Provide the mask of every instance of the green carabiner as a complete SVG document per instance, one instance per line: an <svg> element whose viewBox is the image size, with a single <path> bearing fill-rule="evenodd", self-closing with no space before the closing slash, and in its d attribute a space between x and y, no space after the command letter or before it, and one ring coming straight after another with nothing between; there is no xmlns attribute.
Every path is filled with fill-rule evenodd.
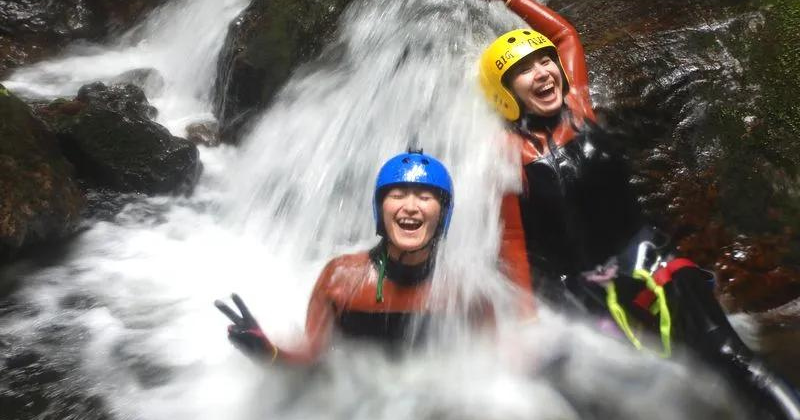
<svg viewBox="0 0 800 420"><path fill-rule="evenodd" d="M379 272L376 290L376 302L381 303L383 302L383 288L385 276L385 268L387 261L387 252L384 248L381 258L379 262Z"/></svg>

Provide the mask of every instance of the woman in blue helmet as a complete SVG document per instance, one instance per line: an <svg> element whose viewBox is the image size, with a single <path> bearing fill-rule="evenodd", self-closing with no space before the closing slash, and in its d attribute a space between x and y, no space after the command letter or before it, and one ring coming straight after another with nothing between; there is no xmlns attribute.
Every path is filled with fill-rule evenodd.
<svg viewBox="0 0 800 420"><path fill-rule="evenodd" d="M446 234L452 213L453 203L452 181L444 165L434 158L419 151L410 151L392 158L385 163L378 174L373 199L373 210L377 234L382 238L379 244L370 250L334 258L325 266L314 287L308 307L304 341L295 347L280 347L268 339L239 297L233 294L233 300L241 312L241 317L217 300L216 305L235 323L228 328L229 338L235 345L251 357L264 360L281 360L291 363L312 364L327 349L334 333L348 338L371 338L390 345L415 341L424 328L428 314L439 306L430 297L431 276L437 243Z"/></svg>

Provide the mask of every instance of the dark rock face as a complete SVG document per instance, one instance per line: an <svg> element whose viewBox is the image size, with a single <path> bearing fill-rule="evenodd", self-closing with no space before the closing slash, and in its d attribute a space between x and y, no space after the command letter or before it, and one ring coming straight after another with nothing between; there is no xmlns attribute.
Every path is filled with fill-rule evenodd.
<svg viewBox="0 0 800 420"><path fill-rule="evenodd" d="M309 61L319 54L321 48L333 33L337 19L350 0L320 0L299 2L286 0L254 0L248 8L232 23L218 63L218 74L215 86L215 113L219 121L222 140L229 143L236 143L250 119L267 105L292 72L301 64Z"/></svg>
<svg viewBox="0 0 800 420"><path fill-rule="evenodd" d="M128 29L148 12L167 0L142 0L126 1L104 0L0 0L0 78L6 74L10 69L48 57L68 43L77 40L100 41L115 32Z"/></svg>
<svg viewBox="0 0 800 420"><path fill-rule="evenodd" d="M34 115L30 108L0 85L0 260L6 259L23 247L63 237L73 232L77 227L84 204L84 198L73 178L73 168L65 158L60 154L56 138Z"/></svg>
<svg viewBox="0 0 800 420"><path fill-rule="evenodd" d="M681 253L705 266L716 268L722 300L731 310L765 310L800 297L800 244L797 233L800 228L800 141L800 108L794 105L800 92L795 70L800 67L800 4L790 0L758 1L688 1L668 0L654 4L625 0L574 3L553 0L549 6L562 11L578 29L586 47L594 84L599 88L594 97L608 126L625 133L638 175L634 180L649 216L672 235Z"/></svg>
<svg viewBox="0 0 800 420"><path fill-rule="evenodd" d="M131 84L146 90L150 89L157 92L163 89L165 82L162 75L155 69L151 68L140 68L127 71L115 77L108 82L112 85L123 84Z"/></svg>
<svg viewBox="0 0 800 420"><path fill-rule="evenodd" d="M147 118L153 112L141 90L133 85L119 85L108 88L100 82L80 88L78 97L73 101L57 100L36 110L47 121L56 133L64 154L75 165L79 177L86 181L90 187L104 187L120 192L166 193L190 191L197 179L201 170L197 147L187 140L172 136L165 128Z"/></svg>
<svg viewBox="0 0 800 420"><path fill-rule="evenodd" d="M188 140L197 145L203 145L209 147L213 147L218 146L220 142L219 140L218 123L211 121L199 122L191 124L186 127L187 135L187 140Z"/></svg>
<svg viewBox="0 0 800 420"><path fill-rule="evenodd" d="M101 82L97 82L80 87L75 100L90 104L94 106L106 109L120 114L131 115L144 119L154 119L157 115L157 109L150 105L142 89L132 84L114 84L109 87Z"/></svg>

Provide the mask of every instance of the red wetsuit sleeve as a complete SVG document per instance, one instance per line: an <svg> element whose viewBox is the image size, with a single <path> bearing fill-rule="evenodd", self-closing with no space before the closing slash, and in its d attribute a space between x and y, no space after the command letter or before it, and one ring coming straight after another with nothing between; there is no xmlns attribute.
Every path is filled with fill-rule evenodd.
<svg viewBox="0 0 800 420"><path fill-rule="evenodd" d="M333 263L328 263L321 273L313 290L308 306L304 340L296 347L290 349L278 348L278 358L284 361L295 364L310 364L318 360L325 350L330 342L335 318L335 309L332 302L328 299L326 291L329 286L332 274L335 268Z"/></svg>
<svg viewBox="0 0 800 420"><path fill-rule="evenodd" d="M585 58L585 54L577 32L573 26L553 10L532 0L511 0L507 2L509 8L522 18L534 29L549 38L556 46L564 71L567 76L570 86L570 92L579 100L580 104L573 104L584 109L582 114L594 119L590 101L588 73Z"/></svg>
<svg viewBox="0 0 800 420"><path fill-rule="evenodd" d="M502 239L500 249L500 258L506 275L524 292L521 296L520 303L524 313L532 313L533 306L532 278L527 256L526 245L520 209L518 196L514 194L508 194L503 197L501 205L502 231Z"/></svg>

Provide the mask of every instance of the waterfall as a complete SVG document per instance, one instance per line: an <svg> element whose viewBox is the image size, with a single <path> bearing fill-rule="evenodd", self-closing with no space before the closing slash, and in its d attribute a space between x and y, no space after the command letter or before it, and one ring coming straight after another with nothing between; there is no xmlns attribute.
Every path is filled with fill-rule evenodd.
<svg viewBox="0 0 800 420"><path fill-rule="evenodd" d="M200 120L213 119L209 85L213 84L216 68L216 57L223 43L229 24L249 2L245 0L174 0L159 8L140 24L123 34L110 45L79 44L67 49L63 55L14 72L3 85L19 95L34 98L73 97L82 85L98 81L109 82L127 71L144 70L153 72L147 77L144 89L149 101L160 111L156 120L177 135L183 135L186 124Z"/></svg>
<svg viewBox="0 0 800 420"><path fill-rule="evenodd" d="M590 326L565 320L542 307L539 322L526 326L504 321L495 338L466 334L455 311L449 342L397 361L372 348L344 343L334 349L317 368L255 367L225 341L226 321L210 303L235 291L244 297L265 330L278 343L287 344L301 333L309 294L322 265L337 254L365 249L376 242L371 206L373 180L382 162L410 146L423 148L449 166L455 187L455 215L434 278L437 294L454 289L491 298L501 314L508 309L509 290L496 265L499 232L498 211L502 190L518 188L518 170L502 146L502 128L477 89L475 62L482 48L500 32L523 24L498 2L447 0L375 0L354 2L344 15L336 39L317 60L299 68L268 110L261 114L240 148L200 148L205 171L193 197L154 197L131 202L114 220L97 222L71 242L65 252L53 259L23 261L5 269L2 275L21 278L25 286L13 295L15 309L5 316L0 337L13 337L17 345L41 350L51 363L73 366L59 386L101 398L114 419L172 419L343 418L352 419L521 419L582 418L594 409L596 416L631 418L682 418L721 414L735 419L738 414L723 390L701 371L636 352L623 343L594 333ZM179 135L187 121L208 116L215 59L229 21L246 5L240 0L189 0L170 3L113 45L77 48L63 57L16 71L5 85L13 91L40 97L71 96L85 82L108 79L135 68L155 68L164 80L163 88L146 92L159 111L159 121Z"/></svg>

